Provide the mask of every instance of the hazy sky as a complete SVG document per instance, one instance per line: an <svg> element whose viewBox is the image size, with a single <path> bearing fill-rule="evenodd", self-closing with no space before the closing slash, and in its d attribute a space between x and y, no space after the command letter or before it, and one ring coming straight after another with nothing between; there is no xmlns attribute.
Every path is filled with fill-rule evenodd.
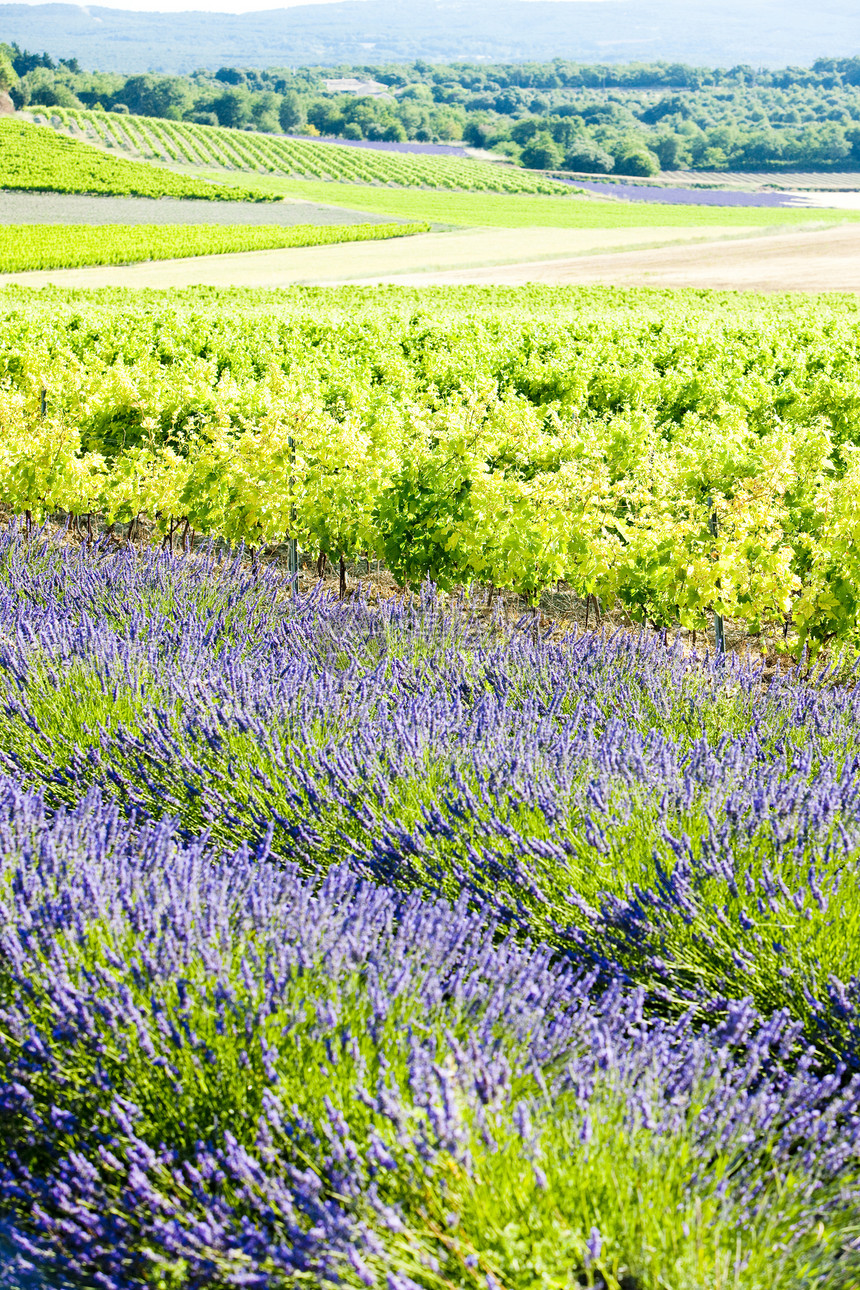
<svg viewBox="0 0 860 1290"><path fill-rule="evenodd" d="M184 12L195 10L211 12L242 13L252 12L268 9L282 9L299 5L335 3L339 0L99 0L99 6L108 8L152 12ZM17 0L18 3L38 4L45 3L45 0ZM75 0L67 0L73 4Z"/></svg>

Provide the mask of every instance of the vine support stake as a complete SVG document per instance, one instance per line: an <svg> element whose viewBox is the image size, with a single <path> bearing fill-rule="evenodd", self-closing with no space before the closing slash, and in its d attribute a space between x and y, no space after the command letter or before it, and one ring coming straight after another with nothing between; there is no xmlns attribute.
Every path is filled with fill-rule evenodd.
<svg viewBox="0 0 860 1290"><path fill-rule="evenodd" d="M293 535L288 540L288 570L292 594L295 598L298 593L299 560L297 540ZM296 506L292 504L290 513L292 526L296 524ZM294 439L289 435L288 442L292 460L294 460ZM291 493L295 482L291 476L289 483Z"/></svg>
<svg viewBox="0 0 860 1290"><path fill-rule="evenodd" d="M715 654L720 655L725 655L725 634L723 617L715 611L714 616L715 648ZM709 509L709 521L711 534L716 539L718 535L718 525L716 512L712 497L708 496L707 502Z"/></svg>
<svg viewBox="0 0 860 1290"><path fill-rule="evenodd" d="M47 392L46 388L42 387L40 395L40 417L43 422L47 416Z"/></svg>
<svg viewBox="0 0 860 1290"><path fill-rule="evenodd" d="M288 566L293 596L298 595L298 586L299 564L297 541L294 537L290 537L288 544Z"/></svg>

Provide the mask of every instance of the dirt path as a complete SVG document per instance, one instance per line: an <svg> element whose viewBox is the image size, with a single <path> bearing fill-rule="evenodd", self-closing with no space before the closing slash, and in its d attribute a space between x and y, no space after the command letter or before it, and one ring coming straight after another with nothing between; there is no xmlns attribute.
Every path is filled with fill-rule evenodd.
<svg viewBox="0 0 860 1290"><path fill-rule="evenodd" d="M38 271L0 276L0 285L15 283L37 287L49 285L84 288L111 286L166 288L202 285L221 287L279 287L297 284L331 284L347 282L466 281L564 281L570 265L591 263L574 257L610 259L629 248L643 248L708 240L720 235L730 239L752 232L746 228L714 230L651 227L638 229L473 229L432 233L397 240L266 251L148 262L134 265ZM759 233L754 243L763 241Z"/></svg>
<svg viewBox="0 0 860 1290"><path fill-rule="evenodd" d="M510 285L534 282L560 284L602 284L624 286L686 287L760 291L860 292L860 226L842 225L823 229L775 234L770 236L627 251L610 254L598 253L573 259L525 263L431 274L390 276L383 280L407 285L468 283Z"/></svg>

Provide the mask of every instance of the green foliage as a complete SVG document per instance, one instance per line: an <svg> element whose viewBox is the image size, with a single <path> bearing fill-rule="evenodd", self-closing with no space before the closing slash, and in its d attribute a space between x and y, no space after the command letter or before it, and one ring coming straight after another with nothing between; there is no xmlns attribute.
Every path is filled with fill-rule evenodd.
<svg viewBox="0 0 860 1290"><path fill-rule="evenodd" d="M563 157L562 149L555 141L548 131L539 131L531 137L521 150L520 159L522 165L531 169L544 170L556 169L561 165Z"/></svg>
<svg viewBox="0 0 860 1290"><path fill-rule="evenodd" d="M0 228L0 272L7 273L41 269L130 263L142 261L274 249L308 247L360 241L380 240L412 235L429 230L427 224L314 225L264 226L240 225L125 225L75 226L72 236L68 225L11 225Z"/></svg>
<svg viewBox="0 0 860 1290"><path fill-rule="evenodd" d="M212 105L220 126L158 120L144 117L122 117L110 112L55 111L46 121L58 130L77 133L140 157L223 170L369 184L522 193L570 194L570 188L547 177L480 161L355 149L340 145L292 139L262 137L234 127L239 123L234 107L245 91L239 87L227 90Z"/></svg>
<svg viewBox="0 0 860 1290"><path fill-rule="evenodd" d="M0 501L34 519L59 510L124 522L146 513L164 534L177 519L230 544L275 545L288 535L331 559L366 551L386 560L401 583L416 586L428 577L445 587L474 583L511 588L533 605L561 578L579 593L619 602L633 621L702 629L715 611L759 629L785 626L796 649L860 638L860 521L858 517L856 307L771 301L722 303L719 297L544 291L365 294L348 290L340 294L190 295L188 305L125 306L117 322L110 305L64 306L68 319L47 305L24 317L8 312L0 371ZM41 418L41 389L48 390L47 417Z"/></svg>
<svg viewBox="0 0 860 1290"><path fill-rule="evenodd" d="M3 118L0 122L0 188L14 189L159 197L164 196L202 198L208 200L265 200L264 195L251 193L248 189L210 183L108 154L39 126Z"/></svg>
<svg viewBox="0 0 860 1290"><path fill-rule="evenodd" d="M293 90L282 96L278 114L279 124L284 133L289 133L303 124L305 117L300 98Z"/></svg>
<svg viewBox="0 0 860 1290"><path fill-rule="evenodd" d="M565 197L519 193L450 192L298 180L246 174L244 180L262 193L294 196L385 216L475 227L628 228L652 227L658 229L682 227L757 229L786 229L860 220L860 212L805 209L667 205L663 204L605 200L579 196L575 189ZM206 172L215 177L221 172Z"/></svg>
<svg viewBox="0 0 860 1290"><path fill-rule="evenodd" d="M0 92L9 90L18 83L18 77L8 55L5 51L5 47L0 47Z"/></svg>
<svg viewBox="0 0 860 1290"><path fill-rule="evenodd" d="M657 175L660 170L660 162L657 156L646 147L640 145L624 149L615 159L615 169L620 174L645 177Z"/></svg>
<svg viewBox="0 0 860 1290"><path fill-rule="evenodd" d="M565 154L563 161L564 168L568 170L592 173L608 173L614 168L615 158L606 150L597 144L587 140L579 140L573 142Z"/></svg>
<svg viewBox="0 0 860 1290"><path fill-rule="evenodd" d="M628 155L655 154L664 169L845 169L860 164L860 86L855 59L819 60L813 68L757 69L741 66L725 69L697 68L676 64L581 65L557 59L550 64L495 65L407 63L355 68L249 69L227 68L180 77L151 74L132 76L82 71L74 60L54 60L6 46L19 80L14 89L16 104L125 111L146 116L269 133L307 129L348 139L465 141L476 147L506 146L507 155L519 163L518 147L537 133L545 135L544 156L560 148L569 169L605 174ZM331 76L374 80L381 94L350 93L326 87ZM620 170L621 174L650 174L650 169Z"/></svg>

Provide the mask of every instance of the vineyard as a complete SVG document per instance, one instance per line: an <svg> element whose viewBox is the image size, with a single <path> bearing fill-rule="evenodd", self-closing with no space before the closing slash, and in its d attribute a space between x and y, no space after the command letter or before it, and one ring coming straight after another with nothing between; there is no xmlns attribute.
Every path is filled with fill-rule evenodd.
<svg viewBox="0 0 860 1290"><path fill-rule="evenodd" d="M583 287L379 286L65 290L0 283L0 1290L858 1290L860 1265L860 297ZM749 235L822 220L821 211L658 207L593 199L532 170L132 115L173 77L108 77L0 44L0 74L25 106L50 75L126 112L31 107L40 124L0 119L0 188L35 191L4 196L0 273L413 237L416 260L529 271L592 247L672 249L670 227L725 225ZM46 192L293 201L239 215L384 223L226 225L237 209L45 196ZM843 275L859 240L827 227L746 247L819 248ZM205 94L254 98L224 70L189 78L185 115L204 116ZM254 257L248 270L276 284L278 263L319 260L333 279L348 251ZM512 131L537 110L524 64L507 70ZM822 139L848 136L826 70L816 71ZM401 274L411 246L403 243L355 253ZM165 268L166 281L232 272L231 260ZM458 107L431 97L385 99L391 113ZM282 85L265 125L296 123ZM731 259L696 231L683 242L703 258ZM76 225L74 219L150 218L183 223ZM705 103L721 122L733 109L716 87ZM136 280L127 268L75 277ZM350 210L314 214L300 197ZM555 80L580 73L557 59Z"/></svg>
<svg viewBox="0 0 860 1290"><path fill-rule="evenodd" d="M244 187L212 183L114 155L63 137L43 127L2 118L0 122L0 188L6 189L162 197L193 198L211 200L266 200L265 196Z"/></svg>
<svg viewBox="0 0 860 1290"><path fill-rule="evenodd" d="M72 235L68 225L31 225L0 226L0 274L40 269L133 263L141 261L275 249L321 246L347 242L382 240L426 232L429 226L416 224L310 225L273 226L189 225L124 225L76 226Z"/></svg>
<svg viewBox="0 0 860 1290"><path fill-rule="evenodd" d="M0 301L0 1288L11 1290L787 1290L854 1290L860 1282L860 722L860 305L852 298L583 289L375 288L78 292L6 286ZM546 623L541 608L560 594L624 624L612 631ZM714 613L741 626L743 651L698 645L677 627L709 632ZM165 230L170 237L296 234L296 229ZM344 582L350 560L383 565L374 588ZM409 231L343 226L324 236Z"/></svg>
<svg viewBox="0 0 860 1290"><path fill-rule="evenodd" d="M294 538L302 551L335 562L361 554L383 561L400 586L509 590L534 607L559 584L621 612L630 623L704 630L715 613L736 620L750 633L777 632L797 649L856 639L860 625L860 468L858 442L860 320L853 302L814 303L579 291L379 293L346 290L263 296L210 292L164 297L6 296L0 350L0 503L35 524L56 512L129 526L145 515L159 540L190 532L257 553Z"/></svg>
<svg viewBox="0 0 860 1290"><path fill-rule="evenodd" d="M571 187L540 174L475 160L403 154L274 136L222 127L104 112L54 108L33 111L34 119L78 139L149 161L157 161L231 173L243 172L370 185L384 185L509 193L570 195Z"/></svg>

